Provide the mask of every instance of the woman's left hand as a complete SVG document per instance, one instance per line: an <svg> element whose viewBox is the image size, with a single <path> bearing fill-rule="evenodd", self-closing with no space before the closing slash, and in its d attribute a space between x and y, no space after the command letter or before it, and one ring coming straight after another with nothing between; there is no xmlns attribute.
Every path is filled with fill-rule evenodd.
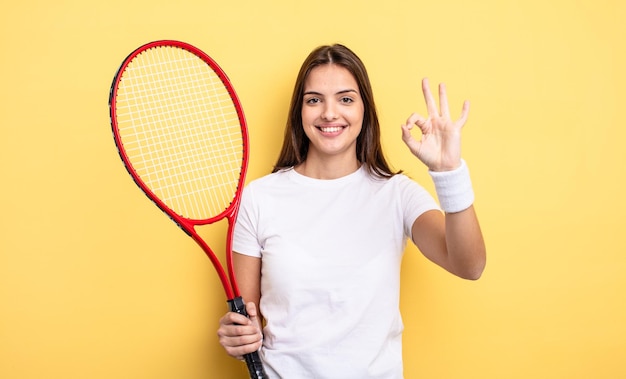
<svg viewBox="0 0 626 379"><path fill-rule="evenodd" d="M459 167L461 163L461 130L467 120L469 112L469 101L464 102L460 118L454 122L451 118L448 103L445 84L439 84L439 110L429 87L428 78L423 78L422 83L422 88L428 112L428 118L414 112L402 126L402 138L412 153L432 171L446 171L453 170ZM419 141L412 136L411 130L416 125L421 131L422 135Z"/></svg>

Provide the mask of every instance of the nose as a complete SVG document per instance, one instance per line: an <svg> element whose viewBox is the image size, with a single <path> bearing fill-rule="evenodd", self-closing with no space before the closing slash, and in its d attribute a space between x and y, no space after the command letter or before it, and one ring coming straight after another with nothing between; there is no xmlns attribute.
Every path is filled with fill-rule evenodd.
<svg viewBox="0 0 626 379"><path fill-rule="evenodd" d="M330 120L334 120L338 118L337 112L336 105L334 102L328 101L324 103L324 106L322 114L322 119L329 121Z"/></svg>

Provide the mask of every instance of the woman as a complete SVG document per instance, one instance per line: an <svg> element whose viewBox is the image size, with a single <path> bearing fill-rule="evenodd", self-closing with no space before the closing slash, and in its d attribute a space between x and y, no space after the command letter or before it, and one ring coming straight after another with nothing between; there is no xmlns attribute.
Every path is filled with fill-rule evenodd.
<svg viewBox="0 0 626 379"><path fill-rule="evenodd" d="M461 157L461 129L468 116L469 104L465 102L460 119L452 122L448 108L445 86L439 86L440 106L438 110L425 78L422 84L429 117L413 114L402 127L402 138L413 154L427 166L434 181L442 212L432 197L420 186L400 173L392 172L381 150L379 125L369 80L363 63L352 51L341 45L318 47L303 63L295 85L282 150L272 173L249 184L244 192L234 240L234 262L241 293L247 304L250 319L231 312L221 318L217 336L228 354L235 357L260 349L267 373L272 378L402 378L401 334L403 327L399 310L400 264L406 242L409 237L427 258L457 276L468 279L479 279L485 266L485 246L473 206L473 193L467 167ZM410 133L415 125L423 132L419 142Z"/></svg>

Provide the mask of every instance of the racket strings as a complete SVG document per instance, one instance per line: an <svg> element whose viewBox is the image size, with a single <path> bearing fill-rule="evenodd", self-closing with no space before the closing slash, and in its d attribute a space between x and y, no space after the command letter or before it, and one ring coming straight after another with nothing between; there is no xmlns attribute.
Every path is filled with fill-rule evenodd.
<svg viewBox="0 0 626 379"><path fill-rule="evenodd" d="M229 206L235 196L243 162L243 137L238 114L229 93L219 77L207 64L195 55L180 48L163 47L151 49L139 55L128 65L120 82L117 99L119 133L128 157L134 169L147 186L169 207L181 216L193 219L205 219L220 214Z"/></svg>

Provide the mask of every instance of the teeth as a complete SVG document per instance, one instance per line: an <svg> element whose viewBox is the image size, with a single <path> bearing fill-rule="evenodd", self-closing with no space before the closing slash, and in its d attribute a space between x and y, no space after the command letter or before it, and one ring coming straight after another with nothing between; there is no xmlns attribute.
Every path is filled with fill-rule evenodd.
<svg viewBox="0 0 626 379"><path fill-rule="evenodd" d="M322 127L324 128L320 128L322 132L329 133L337 132L343 129L341 128L343 127Z"/></svg>

